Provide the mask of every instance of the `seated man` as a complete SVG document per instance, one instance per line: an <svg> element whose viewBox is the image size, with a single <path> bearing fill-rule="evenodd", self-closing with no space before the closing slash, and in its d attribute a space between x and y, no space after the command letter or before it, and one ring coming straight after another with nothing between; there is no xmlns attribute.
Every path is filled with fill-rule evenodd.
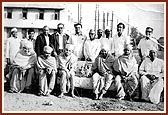
<svg viewBox="0 0 168 115"><path fill-rule="evenodd" d="M32 79L34 75L34 66L36 63L36 55L34 51L33 50L33 45L29 42L25 42L21 45L23 46L21 50L17 53L14 59L13 65L10 67L12 68L10 72L11 77L10 84L10 88L9 92L14 93L22 92L25 88L26 89L28 93L29 92L32 84Z"/></svg>
<svg viewBox="0 0 168 115"><path fill-rule="evenodd" d="M78 59L72 52L74 47L72 47L74 46L70 44L66 44L65 49L65 51L60 54L58 58L58 65L59 65L58 69L58 73L61 78L60 85L61 94L58 97L62 98L67 91L66 88L66 86L70 84L71 89L71 93L72 97L75 97L74 92L74 80L73 80L75 75L74 68L75 70L77 59ZM69 90L69 87L68 88Z"/></svg>
<svg viewBox="0 0 168 115"><path fill-rule="evenodd" d="M139 69L139 73L141 76L140 82L141 84L142 97L141 97L143 100L150 101L153 103L158 104L160 101L160 97L161 93L163 90L163 85L164 87L163 83L164 71L164 65L163 60L157 58L157 51L151 50L149 52L149 57L146 57L144 61L142 63Z"/></svg>
<svg viewBox="0 0 168 115"><path fill-rule="evenodd" d="M41 96L41 95L45 96L49 96L53 89L54 89L55 83L55 75L57 71L56 64L55 56L54 58L53 56L52 58L51 53L53 49L49 46L46 46L43 48L44 54L39 56L37 62L37 66L39 73L39 85L40 87L38 95Z"/></svg>
<svg viewBox="0 0 168 115"><path fill-rule="evenodd" d="M132 100L131 95L132 97L133 92L134 92L138 85L138 76L137 71L138 73L138 67L137 62L134 56L133 57L132 48L130 45L125 45L124 50L124 54L118 57L118 59L114 62L113 69L114 67L114 72L113 72L116 77L115 78L115 85L117 89L118 95L117 93L117 98L119 98L119 100L124 99L125 94L125 92L129 100ZM123 84L122 86L121 81L124 81L124 87L123 89Z"/></svg>
<svg viewBox="0 0 168 115"><path fill-rule="evenodd" d="M104 46L101 50L99 54L95 60L94 64L93 62L92 71L93 87L93 91L95 95L95 98L93 99L102 99L103 95L104 95L111 85L113 77L112 70L112 66L114 61L114 57L108 52L108 48ZM105 78L105 83L103 79L103 78ZM99 97L99 93L101 93L100 95Z"/></svg>

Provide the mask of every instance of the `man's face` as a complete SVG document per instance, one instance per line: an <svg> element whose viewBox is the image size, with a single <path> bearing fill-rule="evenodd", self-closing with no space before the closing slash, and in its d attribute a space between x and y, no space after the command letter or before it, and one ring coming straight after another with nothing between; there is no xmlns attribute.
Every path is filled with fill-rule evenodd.
<svg viewBox="0 0 168 115"><path fill-rule="evenodd" d="M50 28L47 27L43 28L43 31L44 35L48 35L49 33L49 29Z"/></svg>
<svg viewBox="0 0 168 115"><path fill-rule="evenodd" d="M97 32L98 38L101 38L103 34L103 31L102 30L98 30Z"/></svg>
<svg viewBox="0 0 168 115"><path fill-rule="evenodd" d="M30 52L31 48L25 47L23 47L23 51L27 54L25 55L30 55Z"/></svg>
<svg viewBox="0 0 168 115"><path fill-rule="evenodd" d="M30 32L29 34L29 38L34 39L35 32L34 34L34 32Z"/></svg>
<svg viewBox="0 0 168 115"><path fill-rule="evenodd" d="M107 56L107 51L104 49L103 48L100 52L101 57L106 58Z"/></svg>
<svg viewBox="0 0 168 115"><path fill-rule="evenodd" d="M58 25L57 29L58 31L58 33L62 34L64 29L64 26L62 25Z"/></svg>
<svg viewBox="0 0 168 115"><path fill-rule="evenodd" d="M127 48L125 49L124 50L124 55L130 55L131 50Z"/></svg>
<svg viewBox="0 0 168 115"><path fill-rule="evenodd" d="M153 60L157 57L157 55L155 51L151 50L149 53L150 58Z"/></svg>
<svg viewBox="0 0 168 115"><path fill-rule="evenodd" d="M12 33L13 37L17 37L17 31L13 31Z"/></svg>
<svg viewBox="0 0 168 115"><path fill-rule="evenodd" d="M105 33L107 38L108 37L110 36L110 30L108 28Z"/></svg>
<svg viewBox="0 0 168 115"><path fill-rule="evenodd" d="M152 29L148 28L150 29L146 29L146 36L149 37L153 34L153 33Z"/></svg>
<svg viewBox="0 0 168 115"><path fill-rule="evenodd" d="M89 33L89 36L90 40L94 40L95 38L95 33Z"/></svg>
<svg viewBox="0 0 168 115"><path fill-rule="evenodd" d="M65 48L65 56L67 56L71 55L72 52L73 51L67 48Z"/></svg>
<svg viewBox="0 0 168 115"><path fill-rule="evenodd" d="M82 26L79 25L75 26L75 31L76 33L80 33L81 31L81 27Z"/></svg>
<svg viewBox="0 0 168 115"><path fill-rule="evenodd" d="M118 34L122 34L124 30L123 27L123 25L119 25L118 24L117 29Z"/></svg>
<svg viewBox="0 0 168 115"><path fill-rule="evenodd" d="M51 56L51 53L45 52L44 50L44 56L47 58Z"/></svg>

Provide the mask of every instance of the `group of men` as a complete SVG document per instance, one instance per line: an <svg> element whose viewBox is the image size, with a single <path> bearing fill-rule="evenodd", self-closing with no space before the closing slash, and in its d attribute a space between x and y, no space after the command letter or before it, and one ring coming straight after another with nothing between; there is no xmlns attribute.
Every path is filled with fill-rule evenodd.
<svg viewBox="0 0 168 115"><path fill-rule="evenodd" d="M163 76L164 70L163 60L157 58L157 50L158 45L156 40L151 37L154 28L148 27L146 29L146 37L142 38L138 46L139 51L139 55L141 58L141 62L139 67L133 53L132 48L130 44L130 38L122 34L126 26L122 23L117 24L117 34L110 38L110 30L106 28L105 32L106 36L103 38L103 30L99 29L97 31L97 37L94 30L90 28L89 35L90 40L86 38L88 37L82 33L82 24L78 23L74 25L75 33L70 36L64 32L64 24L60 22L57 26L57 31L51 35L49 33L49 27L44 25L43 29L43 33L37 36L36 40L33 39L35 31L31 28L28 32L29 36L28 39L20 40L17 36L17 29L13 28L11 31L11 37L8 39L6 47L6 54L7 64L10 65L10 92L14 93L21 92L25 89L28 93L31 89L32 81L35 77L35 72L39 81L39 90L38 95L49 96L54 89L56 81L59 77L60 81L60 90L61 92L58 97L63 97L65 93L69 92L70 87L71 89L71 96L76 97L74 93L74 80L76 64L78 60L83 61L89 61L93 62L90 75L93 81L93 91L95 95L93 99L102 99L104 95L111 86L113 86L116 93L116 97L120 100L124 99L126 95L131 101L132 95L137 87L139 82L141 83L142 99L155 103L159 103L160 94L163 89Z"/></svg>

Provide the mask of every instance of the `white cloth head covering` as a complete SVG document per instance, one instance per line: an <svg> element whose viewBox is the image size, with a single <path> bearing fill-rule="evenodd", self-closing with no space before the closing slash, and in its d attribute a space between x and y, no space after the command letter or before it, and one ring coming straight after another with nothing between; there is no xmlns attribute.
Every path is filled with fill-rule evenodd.
<svg viewBox="0 0 168 115"><path fill-rule="evenodd" d="M44 46L43 51L47 53L51 53L53 50L54 49L49 46Z"/></svg>
<svg viewBox="0 0 168 115"><path fill-rule="evenodd" d="M11 31L12 32L17 32L17 29L16 28L12 28Z"/></svg>
<svg viewBox="0 0 168 115"><path fill-rule="evenodd" d="M101 45L101 51L103 49L107 51L110 51L109 47L107 46L109 45Z"/></svg>
<svg viewBox="0 0 168 115"><path fill-rule="evenodd" d="M70 49L68 50L73 50L74 49L74 45L70 44L66 44L65 48Z"/></svg>
<svg viewBox="0 0 168 115"><path fill-rule="evenodd" d="M125 46L124 44L124 49L127 49L132 50L132 45L130 44L126 44Z"/></svg>
<svg viewBox="0 0 168 115"><path fill-rule="evenodd" d="M33 49L33 43L27 40L23 40L19 43L21 43L22 48L25 47L31 49Z"/></svg>

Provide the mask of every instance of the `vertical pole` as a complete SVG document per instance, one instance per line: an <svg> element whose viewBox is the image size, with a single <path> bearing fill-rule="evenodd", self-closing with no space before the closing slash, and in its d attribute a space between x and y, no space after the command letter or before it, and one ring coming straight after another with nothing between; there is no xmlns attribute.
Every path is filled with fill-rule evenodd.
<svg viewBox="0 0 168 115"><path fill-rule="evenodd" d="M78 24L80 20L80 5L78 3Z"/></svg>
<svg viewBox="0 0 168 115"><path fill-rule="evenodd" d="M82 23L82 5L80 3L80 23Z"/></svg>
<svg viewBox="0 0 168 115"><path fill-rule="evenodd" d="M100 19L99 15L100 17L99 10L99 3L98 6L98 30L99 28L99 17Z"/></svg>
<svg viewBox="0 0 168 115"><path fill-rule="evenodd" d="M109 13L107 11L107 23L106 23L108 27L108 23Z"/></svg>
<svg viewBox="0 0 168 115"><path fill-rule="evenodd" d="M105 30L105 13L103 11L103 30Z"/></svg>
<svg viewBox="0 0 168 115"><path fill-rule="evenodd" d="M97 21L97 5L96 3L95 15L95 31L96 33Z"/></svg>
<svg viewBox="0 0 168 115"><path fill-rule="evenodd" d="M112 14L111 25L111 38L113 35L113 22L114 14L112 10Z"/></svg>
<svg viewBox="0 0 168 115"><path fill-rule="evenodd" d="M129 14L128 16L128 29L127 34L129 37L129 23L130 19L129 18Z"/></svg>

